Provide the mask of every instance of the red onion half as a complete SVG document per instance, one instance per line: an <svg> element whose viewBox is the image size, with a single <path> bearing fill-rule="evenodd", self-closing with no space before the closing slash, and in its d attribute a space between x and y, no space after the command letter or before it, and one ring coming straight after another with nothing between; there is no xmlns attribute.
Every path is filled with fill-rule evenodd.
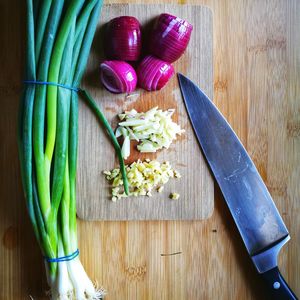
<svg viewBox="0 0 300 300"><path fill-rule="evenodd" d="M159 16L154 26L150 39L149 47L150 53L155 55L163 60L171 63L177 60L183 53L187 47L189 42L193 26L186 21L170 14L164 13Z"/></svg>
<svg viewBox="0 0 300 300"><path fill-rule="evenodd" d="M128 16L123 16L112 19L107 25L106 31L105 50L106 54L108 58L127 61L136 61L139 59L141 50L141 27L139 22L136 18Z"/></svg>
<svg viewBox="0 0 300 300"><path fill-rule="evenodd" d="M139 83L140 86L148 91L159 90L165 86L166 84L174 74L174 69L172 65L153 56L149 55L143 59L138 67L137 72Z"/></svg>
<svg viewBox="0 0 300 300"><path fill-rule="evenodd" d="M107 90L113 93L129 93L135 90L137 83L137 76L135 71L132 66L125 62L121 61L104 61L100 66L100 72L101 70L100 77L101 81Z"/></svg>

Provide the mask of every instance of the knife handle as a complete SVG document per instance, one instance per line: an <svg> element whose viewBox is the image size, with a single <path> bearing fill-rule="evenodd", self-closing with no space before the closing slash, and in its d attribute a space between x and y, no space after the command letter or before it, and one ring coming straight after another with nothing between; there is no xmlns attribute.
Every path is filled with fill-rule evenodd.
<svg viewBox="0 0 300 300"><path fill-rule="evenodd" d="M276 267L272 269L261 274L267 283L271 291L272 298L270 299L283 300L296 300L298 299L291 289L290 288L284 279L279 270L278 267Z"/></svg>

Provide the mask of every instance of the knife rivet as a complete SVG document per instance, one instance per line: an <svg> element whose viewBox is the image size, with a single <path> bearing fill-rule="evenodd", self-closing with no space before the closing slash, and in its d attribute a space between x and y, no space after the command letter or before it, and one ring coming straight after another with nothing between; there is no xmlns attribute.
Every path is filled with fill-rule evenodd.
<svg viewBox="0 0 300 300"><path fill-rule="evenodd" d="M276 282L273 283L273 288L275 289L279 289L280 287L280 283L276 281Z"/></svg>

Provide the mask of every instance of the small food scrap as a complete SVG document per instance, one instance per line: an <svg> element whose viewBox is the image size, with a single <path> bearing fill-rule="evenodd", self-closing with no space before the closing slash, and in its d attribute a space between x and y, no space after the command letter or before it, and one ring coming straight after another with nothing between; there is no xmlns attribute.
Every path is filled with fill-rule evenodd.
<svg viewBox="0 0 300 300"><path fill-rule="evenodd" d="M158 163L159 161L146 159L143 163L141 160L134 162L129 166L126 166L127 176L129 184L129 196L145 196L152 197L152 191L156 189L160 193L163 191L164 187L163 185L167 183L170 178L176 178L175 174L179 174L178 171L174 170L171 166L169 162ZM103 171L103 173L107 179L112 183L112 201L115 202L121 198L128 197L125 193L123 187L123 182L121 173L119 169L114 169L110 171Z"/></svg>
<svg viewBox="0 0 300 300"><path fill-rule="evenodd" d="M160 193L163 191L164 187L162 186L161 186L157 188L157 192Z"/></svg>
<svg viewBox="0 0 300 300"><path fill-rule="evenodd" d="M174 192L170 194L170 198L173 200L178 200L180 196L178 193Z"/></svg>
<svg viewBox="0 0 300 300"><path fill-rule="evenodd" d="M119 126L116 130L115 134L117 138L123 135L124 141L122 147L122 153L124 158L127 159L130 154L130 140L135 140L140 143L136 148L141 152L155 152L163 148L167 148L171 145L172 141L176 139L176 134L180 135L185 131L176 123L171 118L175 110L176 109L169 109L165 111L157 108L159 107L154 107L148 111L139 113L133 109L122 114L119 114L120 121Z"/></svg>
<svg viewBox="0 0 300 300"><path fill-rule="evenodd" d="M174 176L179 179L180 177L181 179L181 174L177 171L175 169L174 174Z"/></svg>

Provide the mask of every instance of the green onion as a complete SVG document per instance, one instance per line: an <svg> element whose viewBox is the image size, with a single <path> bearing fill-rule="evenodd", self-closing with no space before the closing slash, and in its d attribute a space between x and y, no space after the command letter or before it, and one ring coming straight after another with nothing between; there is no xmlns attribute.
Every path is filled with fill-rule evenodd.
<svg viewBox="0 0 300 300"><path fill-rule="evenodd" d="M118 157L120 164L120 168L123 180L124 189L127 196L129 193L128 182L126 172L122 151L113 131L110 125L103 114L98 108L96 103L89 94L89 93L84 90L81 90L81 92L85 98L87 102L95 113L107 131L107 132L111 139L114 147L118 156Z"/></svg>
<svg viewBox="0 0 300 300"><path fill-rule="evenodd" d="M26 203L33 229L43 255L47 258L45 262L48 283L51 289L51 299L102 299L104 292L96 288L88 277L78 257L68 261L57 261L57 258L64 257L76 252L78 248L76 218L76 174L78 139L78 95L75 91L53 85L25 84L20 104L18 131L18 142L21 173ZM67 1L55 0L27 0L27 45L25 79L57 83L75 87L79 86L84 72L99 17L102 0L71 0ZM124 183L124 189L128 194L128 185L123 157L120 146L109 124L94 101L86 91L79 90L92 108L109 134L120 162L120 167Z"/></svg>

